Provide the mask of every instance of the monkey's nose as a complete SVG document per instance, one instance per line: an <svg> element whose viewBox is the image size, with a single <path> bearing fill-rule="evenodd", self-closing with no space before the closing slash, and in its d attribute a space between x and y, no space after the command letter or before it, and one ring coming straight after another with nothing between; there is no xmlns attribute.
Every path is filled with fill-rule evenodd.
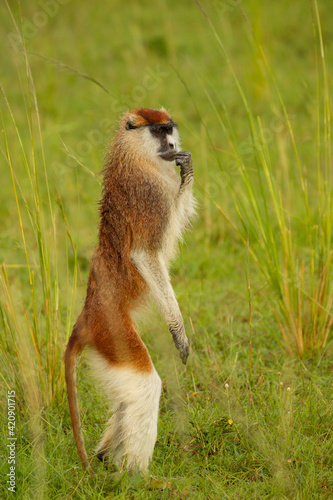
<svg viewBox="0 0 333 500"><path fill-rule="evenodd" d="M175 145L173 143L169 143L169 148L171 149L175 149Z"/></svg>

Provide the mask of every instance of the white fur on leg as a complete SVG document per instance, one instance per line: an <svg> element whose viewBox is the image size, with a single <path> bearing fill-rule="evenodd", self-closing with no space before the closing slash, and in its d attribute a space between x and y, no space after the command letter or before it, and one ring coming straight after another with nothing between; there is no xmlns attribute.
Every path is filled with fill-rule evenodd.
<svg viewBox="0 0 333 500"><path fill-rule="evenodd" d="M113 463L120 467L123 457L126 451L125 444L125 438L123 434L122 423L123 411L125 407L122 403L115 410L113 415L109 420L101 441L97 447L96 450L97 455L101 458L105 456L106 457L110 457Z"/></svg>
<svg viewBox="0 0 333 500"><path fill-rule="evenodd" d="M120 465L125 455L127 460L127 468L133 471L138 469L144 472L148 471L148 463L152 456L157 434L157 426L159 403L161 391L161 380L154 367L151 372L147 374L136 371L128 367L111 367L105 359L95 350L89 349L88 361L96 377L106 389L109 396L115 407L115 412L109 421L108 426L98 447L98 451L110 456L116 464Z"/></svg>

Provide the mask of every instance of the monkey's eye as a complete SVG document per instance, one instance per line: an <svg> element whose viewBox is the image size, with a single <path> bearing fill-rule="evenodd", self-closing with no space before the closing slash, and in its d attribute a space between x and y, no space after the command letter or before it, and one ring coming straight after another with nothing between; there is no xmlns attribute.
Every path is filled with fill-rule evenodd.
<svg viewBox="0 0 333 500"><path fill-rule="evenodd" d="M151 127L151 132L154 136L159 137L160 137L165 134L165 129L162 127L153 127L152 129Z"/></svg>
<svg viewBox="0 0 333 500"><path fill-rule="evenodd" d="M158 126L155 125L150 128L152 134L155 136L160 138L165 136L168 135L172 135L173 131L173 126L170 125L166 125Z"/></svg>

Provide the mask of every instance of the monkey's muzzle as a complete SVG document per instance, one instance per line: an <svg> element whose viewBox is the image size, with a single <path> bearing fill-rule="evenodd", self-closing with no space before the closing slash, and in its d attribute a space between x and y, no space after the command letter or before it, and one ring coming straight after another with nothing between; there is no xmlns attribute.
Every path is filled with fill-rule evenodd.
<svg viewBox="0 0 333 500"><path fill-rule="evenodd" d="M175 159L176 151L174 150L168 150L168 151L161 153L159 153L159 156L163 159L167 161L173 161Z"/></svg>

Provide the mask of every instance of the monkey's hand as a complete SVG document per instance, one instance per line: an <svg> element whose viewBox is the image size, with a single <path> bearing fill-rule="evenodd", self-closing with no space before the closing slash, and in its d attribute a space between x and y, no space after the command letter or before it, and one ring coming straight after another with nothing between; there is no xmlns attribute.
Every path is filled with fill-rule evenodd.
<svg viewBox="0 0 333 500"><path fill-rule="evenodd" d="M193 182L194 174L192 160L192 156L190 152L187 152L184 151L176 153L175 158L175 163L180 166L181 186L186 186L192 183Z"/></svg>
<svg viewBox="0 0 333 500"><path fill-rule="evenodd" d="M169 330L172 335L175 345L179 352L180 357L183 363L186 364L189 353L189 342L185 332L185 329L183 323L179 325L178 323L173 325L169 324Z"/></svg>

